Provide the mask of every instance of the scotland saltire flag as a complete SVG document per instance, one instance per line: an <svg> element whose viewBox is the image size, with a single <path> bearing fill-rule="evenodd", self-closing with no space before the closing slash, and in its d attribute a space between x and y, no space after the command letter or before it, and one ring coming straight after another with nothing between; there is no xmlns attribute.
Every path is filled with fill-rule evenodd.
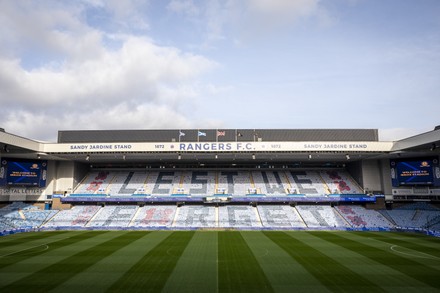
<svg viewBox="0 0 440 293"><path fill-rule="evenodd" d="M206 136L206 133L204 132L198 131L198 135L199 137L202 136Z"/></svg>

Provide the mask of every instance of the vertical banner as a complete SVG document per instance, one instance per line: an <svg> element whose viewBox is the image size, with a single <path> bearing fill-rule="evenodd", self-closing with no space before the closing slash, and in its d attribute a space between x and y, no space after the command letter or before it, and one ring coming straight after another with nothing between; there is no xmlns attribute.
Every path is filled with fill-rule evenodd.
<svg viewBox="0 0 440 293"><path fill-rule="evenodd" d="M433 159L432 163L433 165L433 180L434 186L439 187L440 187L440 167L439 160L436 158L437 159Z"/></svg>
<svg viewBox="0 0 440 293"><path fill-rule="evenodd" d="M44 187L46 186L47 172L47 161L42 161L41 163L40 170L40 174L39 187Z"/></svg>
<svg viewBox="0 0 440 293"><path fill-rule="evenodd" d="M0 163L0 186L6 186L7 178L6 180L7 174L7 161L5 160L1 160Z"/></svg>
<svg viewBox="0 0 440 293"><path fill-rule="evenodd" d="M399 183L397 174L396 165L396 161L392 160L390 160L390 175L393 187L399 187Z"/></svg>

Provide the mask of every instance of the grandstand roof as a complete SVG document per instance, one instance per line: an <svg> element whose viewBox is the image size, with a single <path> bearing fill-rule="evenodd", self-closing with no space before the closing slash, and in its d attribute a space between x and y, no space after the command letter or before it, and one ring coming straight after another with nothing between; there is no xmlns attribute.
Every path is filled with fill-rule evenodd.
<svg viewBox="0 0 440 293"><path fill-rule="evenodd" d="M0 132L0 157L7 157L29 159L66 160L87 163L100 164L168 163L191 164L214 163L225 164L262 163L266 164L290 162L297 162L311 164L316 162L321 164L363 160L430 156L437 156L440 152L440 129L435 130L395 142L378 142L378 129L372 129L182 129L170 129L166 130L59 130L58 143L43 143L5 132ZM210 148L201 150L189 149L201 144ZM130 150L119 146L129 145ZM220 149L221 143L228 148ZM249 145L247 149L243 147Z"/></svg>
<svg viewBox="0 0 440 293"><path fill-rule="evenodd" d="M58 132L58 143L76 143L105 142L173 142L177 141L186 142L193 142L200 141L204 142L227 141L322 141L378 141L378 129L217 129L171 129L169 130L64 130ZM207 135L199 136L199 131ZM217 130L224 135L218 136Z"/></svg>

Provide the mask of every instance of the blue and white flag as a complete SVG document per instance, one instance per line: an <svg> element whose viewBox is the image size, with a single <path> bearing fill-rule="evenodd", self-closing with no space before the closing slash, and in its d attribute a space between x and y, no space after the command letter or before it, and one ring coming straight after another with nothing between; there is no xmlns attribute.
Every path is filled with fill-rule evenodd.
<svg viewBox="0 0 440 293"><path fill-rule="evenodd" d="M181 131L179 131L179 137L185 136L185 133Z"/></svg>
<svg viewBox="0 0 440 293"><path fill-rule="evenodd" d="M198 131L198 136L200 137L201 136L205 136L206 138L206 133L204 132Z"/></svg>

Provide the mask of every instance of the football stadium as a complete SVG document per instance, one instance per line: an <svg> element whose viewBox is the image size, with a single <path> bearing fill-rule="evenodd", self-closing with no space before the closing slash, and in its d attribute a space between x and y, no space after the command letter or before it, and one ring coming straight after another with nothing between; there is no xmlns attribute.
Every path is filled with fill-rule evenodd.
<svg viewBox="0 0 440 293"><path fill-rule="evenodd" d="M440 292L440 126L431 131L396 141L380 141L378 129L175 129L153 130L59 130L57 142L40 142L0 130L0 292L318 292Z"/></svg>

